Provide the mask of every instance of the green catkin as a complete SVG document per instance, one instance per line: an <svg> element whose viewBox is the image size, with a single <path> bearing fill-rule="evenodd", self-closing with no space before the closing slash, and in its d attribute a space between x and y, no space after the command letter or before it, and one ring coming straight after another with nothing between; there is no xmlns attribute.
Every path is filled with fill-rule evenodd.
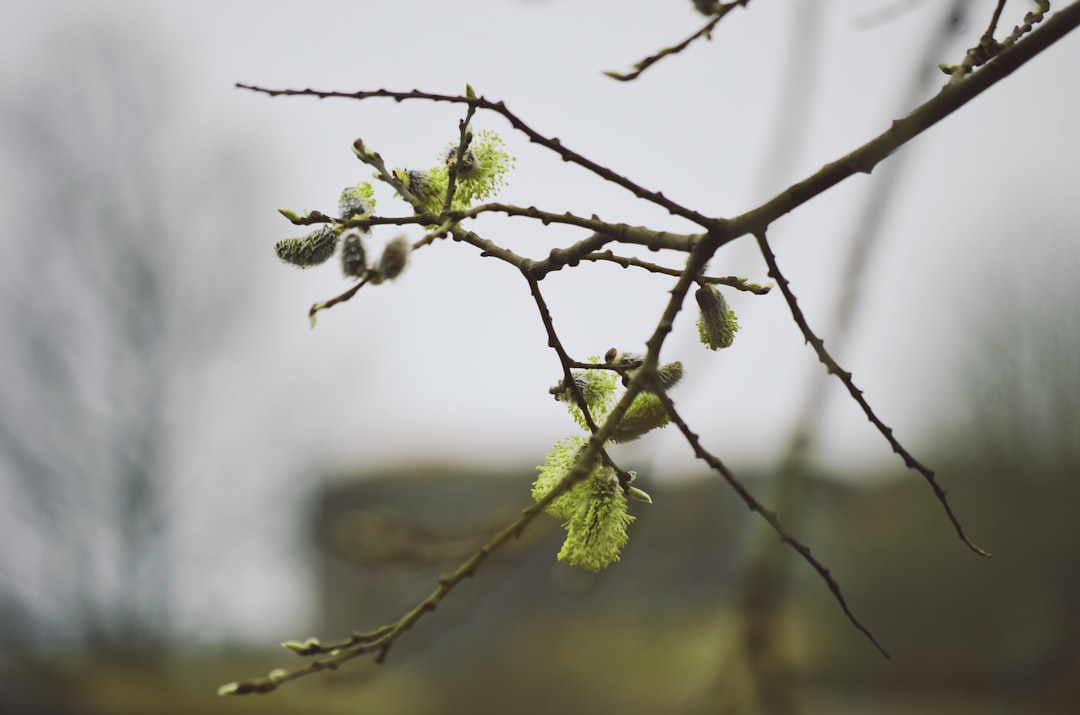
<svg viewBox="0 0 1080 715"><path fill-rule="evenodd" d="M338 206L339 218L342 220L347 220L365 215L371 212L373 208L368 200L361 191L359 187L348 187L342 191L339 199Z"/></svg>
<svg viewBox="0 0 1080 715"><path fill-rule="evenodd" d="M711 283L700 287L694 294L700 309L699 318L697 322L700 341L710 349L717 350L731 346L735 333L740 329L734 311L730 309L722 294Z"/></svg>
<svg viewBox="0 0 1080 715"><path fill-rule="evenodd" d="M326 262L333 254L338 240L338 236L331 226L323 226L302 237L283 239L275 244L275 252L280 259L297 266L305 268Z"/></svg>
<svg viewBox="0 0 1080 715"><path fill-rule="evenodd" d="M628 541L627 528L635 519L627 513L627 500L611 467L602 466L594 469L587 479L585 498L578 502L577 507L566 524L567 536L557 558L567 564L598 572L613 563L619 561L621 551Z"/></svg>
<svg viewBox="0 0 1080 715"><path fill-rule="evenodd" d="M655 381L653 384L647 384L643 389L654 393L658 387L665 391L675 386L683 378L683 364L679 361L676 361L660 366L657 370Z"/></svg>
<svg viewBox="0 0 1080 715"><path fill-rule="evenodd" d="M635 440L652 430L666 426L670 418L660 398L655 394L648 392L641 392L636 396L611 435L611 441L619 443L623 443Z"/></svg>

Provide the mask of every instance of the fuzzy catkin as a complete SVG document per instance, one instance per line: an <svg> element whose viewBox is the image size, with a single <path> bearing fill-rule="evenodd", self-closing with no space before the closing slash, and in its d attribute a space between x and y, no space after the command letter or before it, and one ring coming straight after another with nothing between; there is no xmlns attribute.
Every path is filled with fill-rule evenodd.
<svg viewBox="0 0 1080 715"><path fill-rule="evenodd" d="M275 252L280 259L289 263L305 268L326 262L333 254L339 237L330 226L323 226L302 237L283 239L275 244Z"/></svg>
<svg viewBox="0 0 1080 715"><path fill-rule="evenodd" d="M342 237L341 260L343 274L348 277L362 277L367 269L365 248L363 242L362 232L356 229L352 229L343 233Z"/></svg>

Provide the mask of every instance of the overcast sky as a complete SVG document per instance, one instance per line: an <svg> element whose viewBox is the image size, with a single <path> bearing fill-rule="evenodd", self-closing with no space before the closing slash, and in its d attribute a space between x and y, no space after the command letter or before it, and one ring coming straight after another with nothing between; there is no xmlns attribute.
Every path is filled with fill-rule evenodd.
<svg viewBox="0 0 1080 715"><path fill-rule="evenodd" d="M767 175L762 165L775 141L790 46L793 3L757 2L728 16L712 37L625 85L603 76L691 33L701 22L687 1L237 2L39 2L10 9L0 46L4 83L32 83L46 42L54 61L78 62L56 38L109 26L161 55L171 72L160 79L178 104L176 156L225 131L257 150L262 196L237 241L254 248L252 276L234 287L249 299L225 354L208 369L190 437L200 456L190 477L202 499L212 487L220 510L256 485L264 515L305 491L295 480L312 468L364 468L417 460L472 460L537 465L554 441L575 431L563 408L546 393L560 372L524 283L509 266L482 257L471 247L445 242L417 254L404 276L323 313L312 331L306 309L348 287L333 264L301 272L274 259L273 242L300 231L276 215L277 207L333 211L341 188L371 176L349 149L358 136L395 166L427 168L456 133L460 109L422 102L274 99L233 88L236 81L278 88L464 90L466 81L488 99L501 100L538 131L690 207L718 217L742 213L886 129L944 2L822 1L820 67L803 117L801 149L786 157L785 176ZM912 154L869 271L854 342L839 358L886 422L914 447L935 434L977 311L999 299L1002 274L1041 276L1054 265L1075 265L1075 210L1080 124L1075 68L1080 66L1080 41L1070 36L903 150ZM734 465L770 463L784 444L809 376L819 369L776 292L766 297L728 293L743 326L732 349L715 354L697 345L693 311L682 315L662 357L685 362L688 377L674 397L707 446ZM574 357L601 354L610 347L640 352L663 308L671 281L607 266L587 266L544 281L556 325ZM845 245L872 178L859 175L776 223L772 243L808 316L825 338ZM529 144L496 116L478 114L473 125L499 131L518 163L499 201L681 231L691 227ZM236 595L209 626L257 633L270 616L287 631L305 595L288 562L253 546L242 570L223 560L210 566L222 592ZM896 459L837 384L820 461L848 468ZM514 220L484 220L469 227L523 254L537 256L586 234ZM697 468L679 435L670 429L623 450L626 461L653 465L654 479L673 478ZM711 270L766 281L764 265L745 240L718 253ZM971 25L937 62L958 62L980 33L994 3L976 1ZM404 207L380 186L379 213L399 213ZM1027 3L1008 3L1006 25L1017 21ZM890 8L904 10L886 21L865 22ZM1044 231L1031 232L1031 216L1042 211ZM376 245L397 233L388 229L375 232ZM196 602L189 617L208 625Z"/></svg>

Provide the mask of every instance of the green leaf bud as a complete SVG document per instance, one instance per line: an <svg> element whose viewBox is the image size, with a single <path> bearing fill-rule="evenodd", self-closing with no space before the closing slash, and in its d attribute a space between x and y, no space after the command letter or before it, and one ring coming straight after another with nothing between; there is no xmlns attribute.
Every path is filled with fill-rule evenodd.
<svg viewBox="0 0 1080 715"><path fill-rule="evenodd" d="M278 208L278 212L290 221L294 223L302 220L301 216L296 212L290 209Z"/></svg>
<svg viewBox="0 0 1080 715"><path fill-rule="evenodd" d="M471 85L467 83L466 86L466 97L469 99L476 99L477 95Z"/></svg>
<svg viewBox="0 0 1080 715"><path fill-rule="evenodd" d="M372 282L377 284L398 277L405 269L411 249L411 245L405 235L400 235L388 243L385 247L373 277Z"/></svg>
<svg viewBox="0 0 1080 715"><path fill-rule="evenodd" d="M279 682L285 679L289 676L289 672L285 669L281 668L277 668L269 672L267 676L268 680L275 683Z"/></svg>
<svg viewBox="0 0 1080 715"><path fill-rule="evenodd" d="M709 348L715 350L729 347L733 342L735 333L740 329L734 311L730 309L722 294L711 283L702 286L694 293L700 309L697 325L701 342Z"/></svg>
<svg viewBox="0 0 1080 715"><path fill-rule="evenodd" d="M648 392L641 392L634 399L612 434L611 438L613 442L623 443L635 440L654 429L666 426L670 419L666 409L658 396Z"/></svg>
<svg viewBox="0 0 1080 715"><path fill-rule="evenodd" d="M632 486L627 488L627 496L633 499L647 503L652 504L653 500L649 494L643 490Z"/></svg>
<svg viewBox="0 0 1080 715"><path fill-rule="evenodd" d="M337 244L338 236L331 226L326 225L319 228L303 237L283 239L275 245L275 252L280 259L289 263L305 268L326 262L333 254Z"/></svg>
<svg viewBox="0 0 1080 715"><path fill-rule="evenodd" d="M350 229L343 232L341 239L342 246L340 255L343 274L348 277L362 277L367 270L365 249L363 241L363 232L358 229Z"/></svg>

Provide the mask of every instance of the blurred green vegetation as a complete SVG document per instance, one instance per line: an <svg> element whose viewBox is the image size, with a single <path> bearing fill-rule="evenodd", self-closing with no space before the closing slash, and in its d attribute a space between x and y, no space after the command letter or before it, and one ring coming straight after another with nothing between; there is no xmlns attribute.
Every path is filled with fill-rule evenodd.
<svg viewBox="0 0 1080 715"><path fill-rule="evenodd" d="M4 712L99 713L367 712L417 714L458 712L573 713L741 712L739 692L747 687L734 634L739 630L733 600L739 572L739 546L748 520L745 510L717 480L705 479L675 487L647 484L656 504L640 510L624 560L598 576L578 572L553 560L562 534L553 519L537 525L530 534L405 636L382 667L361 658L340 671L308 677L267 696L217 698L217 685L297 662L290 653L215 650L154 654L87 654L34 661L7 657ZM804 537L838 580L853 608L893 654L887 662L849 625L815 572L791 557L794 582L781 627L803 710L808 713L1074 713L1080 700L1080 523L1072 515L1080 490L1074 479L1042 479L1036 486L985 469L953 464L944 471L954 504L977 539L995 553L988 561L964 549L922 480L911 474L884 475L859 485L815 478L806 491ZM431 588L441 570L484 539L480 530L471 542L467 531L520 505L521 479L425 473L388 475L329 489L314 511L319 533L323 621L311 635L333 637L392 618ZM372 558L367 545L388 546L368 521L366 535L330 538L336 523L355 526L363 513L380 514L379 526L418 557L402 561ZM451 498L476 510L462 522L431 517Z"/></svg>

